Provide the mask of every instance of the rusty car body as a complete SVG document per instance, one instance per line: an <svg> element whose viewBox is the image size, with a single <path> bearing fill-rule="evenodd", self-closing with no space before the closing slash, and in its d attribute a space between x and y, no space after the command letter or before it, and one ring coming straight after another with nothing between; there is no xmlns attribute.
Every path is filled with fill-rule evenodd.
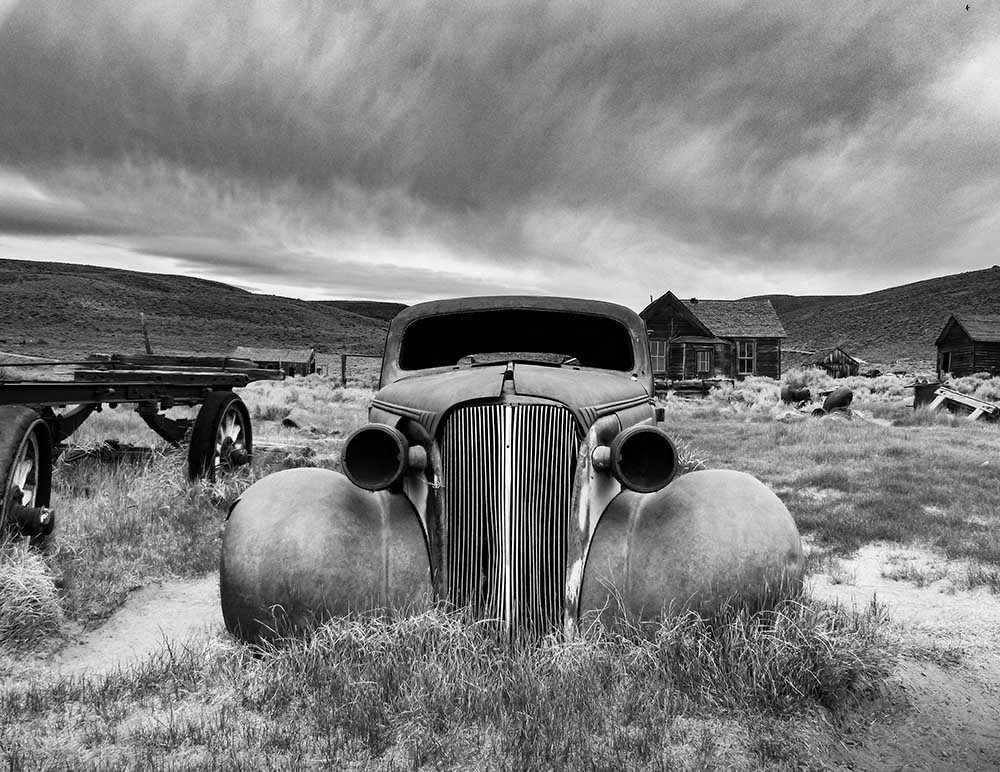
<svg viewBox="0 0 1000 772"><path fill-rule="evenodd" d="M574 633L583 619L593 615L607 620L655 618L669 609L693 608L706 613L735 597L765 605L799 587L803 555L795 523L779 499L756 479L734 470L694 471L675 478L678 454L655 401L645 323L631 310L611 303L579 299L506 296L435 301L407 308L390 322L379 388L370 407L369 423L349 436L342 450L343 473L317 469L285 469L250 486L233 505L224 530L220 578L223 615L228 629L251 641L269 638L294 625L376 606L441 603L522 634Z"/></svg>

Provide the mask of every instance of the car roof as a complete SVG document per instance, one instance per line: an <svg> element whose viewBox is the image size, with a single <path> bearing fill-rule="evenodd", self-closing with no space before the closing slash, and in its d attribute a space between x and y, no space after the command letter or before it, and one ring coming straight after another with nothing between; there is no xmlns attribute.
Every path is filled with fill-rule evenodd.
<svg viewBox="0 0 1000 772"><path fill-rule="evenodd" d="M480 296L445 299L418 303L403 310L392 320L391 327L399 326L404 327L417 318L429 316L481 310L530 309L584 313L605 316L617 319L631 328L644 329L644 324L638 314L630 309L611 302L589 299L547 296L511 295L507 296Z"/></svg>
<svg viewBox="0 0 1000 772"><path fill-rule="evenodd" d="M398 369L396 360L404 332L409 325L417 320L429 317L480 311L533 310L592 315L615 319L629 330L635 342L638 359L637 365L644 365L647 357L645 337L646 333L645 323L636 312L622 305L601 300L548 296L520 295L501 295L452 298L419 303L405 309L395 316L391 322L387 334L382 376L382 384L393 381L402 374Z"/></svg>

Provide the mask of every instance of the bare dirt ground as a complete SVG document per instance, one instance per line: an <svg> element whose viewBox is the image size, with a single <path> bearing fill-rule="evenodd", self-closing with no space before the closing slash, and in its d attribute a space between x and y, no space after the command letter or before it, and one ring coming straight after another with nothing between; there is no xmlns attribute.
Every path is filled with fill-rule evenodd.
<svg viewBox="0 0 1000 772"><path fill-rule="evenodd" d="M172 581L150 585L133 592L123 606L109 619L96 629L71 635L69 644L44 661L35 665L63 675L94 674L106 673L145 659L169 645L181 645L207 639L220 633L223 628L219 599L218 576L213 574L198 579Z"/></svg>
<svg viewBox="0 0 1000 772"><path fill-rule="evenodd" d="M867 545L851 560L840 561L834 573L813 575L811 582L813 596L859 607L875 601L885 605L897 629L902 654L884 703L867 718L870 724L845 747L842 763L849 768L886 772L890 770L1000 770L1000 597L983 590L959 591L946 579L924 587L883 577L882 570L893 563L895 549L884 545Z"/></svg>
<svg viewBox="0 0 1000 772"><path fill-rule="evenodd" d="M894 561L892 547L869 544L852 559L837 561L830 573L813 575L809 583L813 596L861 608L875 600L886 606L895 627L902 655L884 698L862 709L862 719L845 739L839 758L825 760L839 768L885 772L892 770L1000 770L1000 597L984 591L962 591L943 581L924 587L884 577L881 572ZM37 669L64 674L102 673L147 658L166 646L211 638L222 631L217 575L152 585L136 591L115 615L97 629L74 636L71 644L36 664Z"/></svg>

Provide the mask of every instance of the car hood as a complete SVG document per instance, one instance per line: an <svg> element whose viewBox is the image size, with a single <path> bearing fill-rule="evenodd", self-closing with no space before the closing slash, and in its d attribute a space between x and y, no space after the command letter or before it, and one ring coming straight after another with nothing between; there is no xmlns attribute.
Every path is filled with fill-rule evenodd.
<svg viewBox="0 0 1000 772"><path fill-rule="evenodd" d="M525 363L515 363L463 368L416 375L399 380L381 389L376 395L372 408L412 419L422 424L433 436L441 419L448 410L461 403L515 397L551 400L566 405L573 413L582 428L586 429L599 417L649 402L651 396L641 384L628 376L604 371L568 367L555 367ZM512 385L504 386L509 379Z"/></svg>

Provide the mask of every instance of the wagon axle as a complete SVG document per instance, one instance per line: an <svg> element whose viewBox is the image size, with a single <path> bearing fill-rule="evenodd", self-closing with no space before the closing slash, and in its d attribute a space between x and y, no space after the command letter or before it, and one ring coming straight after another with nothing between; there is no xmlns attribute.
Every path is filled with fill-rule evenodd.
<svg viewBox="0 0 1000 772"><path fill-rule="evenodd" d="M46 506L25 506L16 501L10 502L6 511L18 533L24 536L32 537L47 536L52 533L55 522L55 511Z"/></svg>

